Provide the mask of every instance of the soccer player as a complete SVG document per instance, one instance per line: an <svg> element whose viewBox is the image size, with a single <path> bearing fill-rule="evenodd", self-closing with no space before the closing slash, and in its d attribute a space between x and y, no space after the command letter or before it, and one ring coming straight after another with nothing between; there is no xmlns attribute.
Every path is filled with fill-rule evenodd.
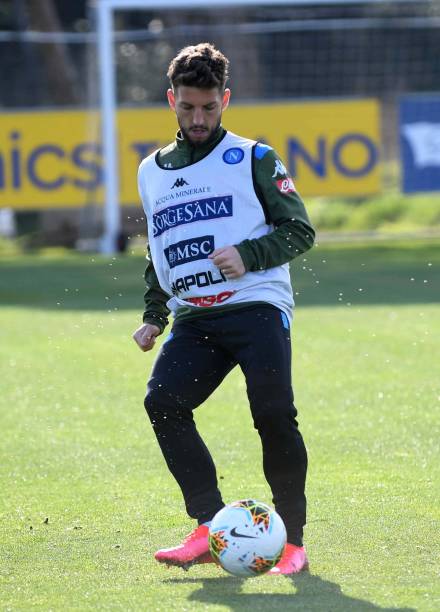
<svg viewBox="0 0 440 612"><path fill-rule="evenodd" d="M212 562L208 546L209 523L223 505L212 458L193 421L193 410L203 403L237 364L244 374L253 422L261 439L264 473L273 494L273 504L286 525L288 543L280 562L270 573L293 574L305 569L308 563L302 537L306 516L305 484L307 465L306 449L297 425L291 379L291 349L290 332L293 304L288 262L313 247L314 232L303 204L281 159L271 147L226 131L220 122L230 100L230 90L225 87L228 76L228 59L208 42L184 48L171 62L168 72L171 86L167 93L170 108L175 112L179 128L175 141L144 159L139 168L138 185L147 221L150 258L145 273L146 287L143 323L132 337L143 351L152 350L156 337L164 331L170 311L175 321L156 358L144 403L166 463L182 491L188 515L199 524L179 545L155 552L156 561L185 568L195 563Z"/></svg>

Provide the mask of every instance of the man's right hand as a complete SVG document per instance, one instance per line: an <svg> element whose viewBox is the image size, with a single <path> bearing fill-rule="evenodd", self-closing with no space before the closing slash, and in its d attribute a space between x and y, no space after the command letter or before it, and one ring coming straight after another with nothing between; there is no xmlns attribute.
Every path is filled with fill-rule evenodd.
<svg viewBox="0 0 440 612"><path fill-rule="evenodd" d="M155 325L147 323L144 323L135 331L132 337L142 351L146 352L152 349L154 346L156 338L160 333L160 329Z"/></svg>

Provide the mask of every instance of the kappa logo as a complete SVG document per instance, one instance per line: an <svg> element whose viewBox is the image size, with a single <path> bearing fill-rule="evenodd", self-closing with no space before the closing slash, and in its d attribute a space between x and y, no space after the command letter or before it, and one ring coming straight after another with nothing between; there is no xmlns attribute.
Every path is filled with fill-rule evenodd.
<svg viewBox="0 0 440 612"><path fill-rule="evenodd" d="M276 160L274 169L274 173L271 178L276 178L279 174L279 176L283 176L287 175L287 170L283 163L279 160Z"/></svg>
<svg viewBox="0 0 440 612"><path fill-rule="evenodd" d="M171 269L177 266L190 262L207 258L209 254L214 251L214 235L208 235L185 240L172 244L164 249L164 253Z"/></svg>
<svg viewBox="0 0 440 612"><path fill-rule="evenodd" d="M180 188L184 186L185 185L189 185L189 183L183 178L178 178L172 186L171 189L176 188Z"/></svg>

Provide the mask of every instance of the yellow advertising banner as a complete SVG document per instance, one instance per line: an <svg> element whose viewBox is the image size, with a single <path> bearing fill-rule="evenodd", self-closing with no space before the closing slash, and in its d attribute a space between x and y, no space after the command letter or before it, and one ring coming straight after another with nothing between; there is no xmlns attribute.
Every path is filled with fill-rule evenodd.
<svg viewBox="0 0 440 612"><path fill-rule="evenodd" d="M379 104L375 99L345 101L233 105L224 113L223 124L228 129L243 136L269 144L279 153L295 180L296 187L303 196L336 195L356 196L372 194L380 190L380 137ZM8 113L0 115L0 207L12 207L18 209L33 209L76 206L103 202L103 162L99 134L99 113L82 110ZM175 117L170 109L163 107L139 109L124 109L117 112L118 155L120 168L120 204L138 204L136 177L139 162L151 152L173 140L176 129Z"/></svg>

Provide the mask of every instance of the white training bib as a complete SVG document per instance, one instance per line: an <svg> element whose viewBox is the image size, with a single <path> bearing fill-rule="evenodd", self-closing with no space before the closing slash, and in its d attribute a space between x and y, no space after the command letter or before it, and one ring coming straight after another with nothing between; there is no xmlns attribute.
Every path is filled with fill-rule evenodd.
<svg viewBox="0 0 440 612"><path fill-rule="evenodd" d="M255 272L247 272L238 279L228 280L207 256L217 248L238 244L244 240L256 239L273 232L273 226L267 224L262 206L255 192L252 165L254 142L226 131L225 136L208 155L197 162L180 169L161 168L156 161L157 151L142 161L138 175L138 188L147 220L149 247L160 287L171 296L167 305L174 314L179 307L215 307L221 305L260 301L269 303L281 309L291 318L293 299L288 264Z"/></svg>

